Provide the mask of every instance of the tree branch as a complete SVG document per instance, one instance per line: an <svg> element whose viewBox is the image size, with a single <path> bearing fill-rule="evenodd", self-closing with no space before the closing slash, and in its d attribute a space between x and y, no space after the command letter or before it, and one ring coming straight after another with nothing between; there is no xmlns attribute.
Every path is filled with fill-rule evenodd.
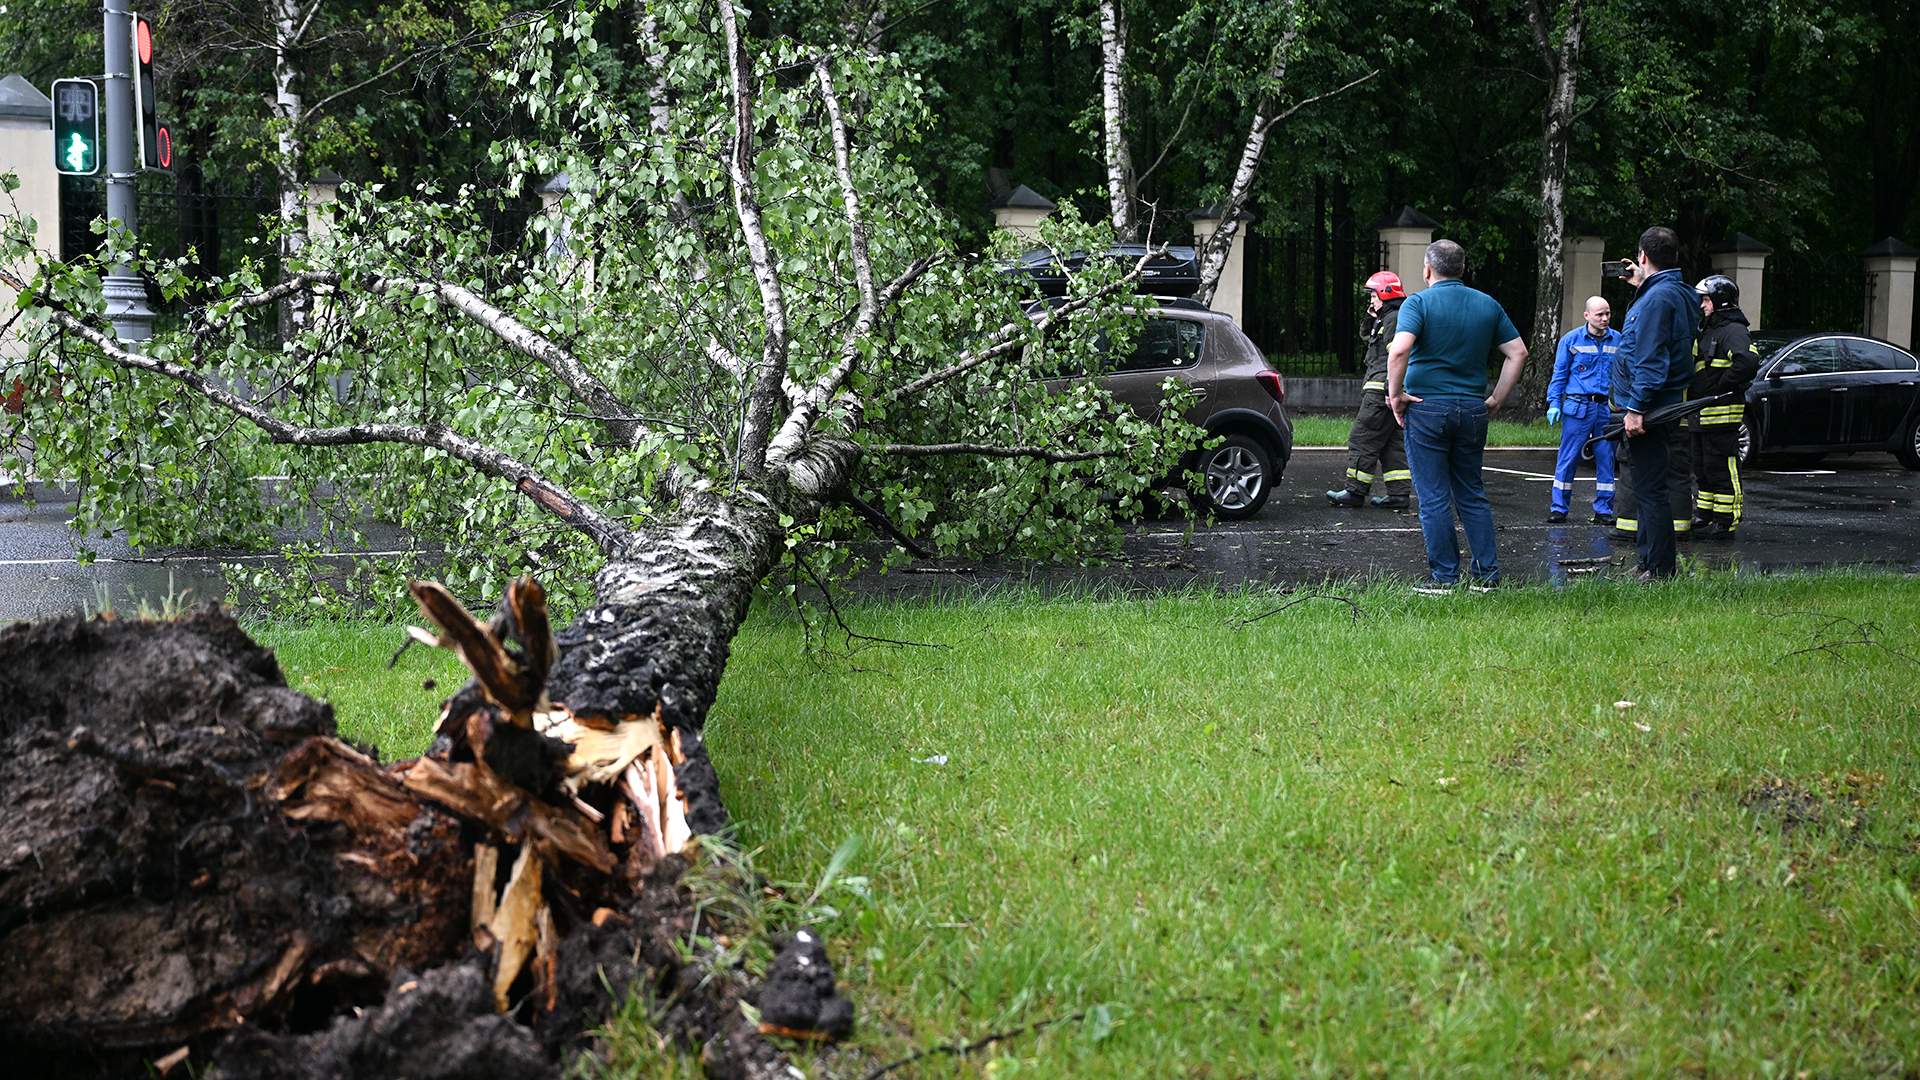
<svg viewBox="0 0 1920 1080"><path fill-rule="evenodd" d="M761 297L762 313L766 323L760 366L749 394L746 423L738 453L741 471L755 479L764 473L775 412L782 398L789 348L785 296L758 204L753 175L754 153L752 139L754 129L750 58L738 26L733 0L720 0L719 7L726 43L733 111L733 136L725 159L732 195Z"/></svg>
<svg viewBox="0 0 1920 1080"><path fill-rule="evenodd" d="M982 348L945 367L922 375L888 392L881 400L889 403L921 391L964 373L1024 345L1030 333L1045 330L1098 300L1134 285L1145 270L1150 260L1166 250L1162 247L1147 251L1126 275L1086 296L1070 300L1056 307L1049 308L1040 318L1023 322L1009 322L994 332Z"/></svg>
<svg viewBox="0 0 1920 1080"><path fill-rule="evenodd" d="M382 79L410 63L414 62L434 50L422 49L409 52L368 78L327 96L305 110L301 118L302 123L308 122L336 101L348 96Z"/></svg>
<svg viewBox="0 0 1920 1080"><path fill-rule="evenodd" d="M1076 462L1111 457L1126 452L1122 449L1083 451L1060 451L1038 446L1016 445L1010 446L976 443L957 442L938 444L902 444L892 443L871 447L877 452L901 456L969 455L1000 458L1031 458L1054 463Z"/></svg>
<svg viewBox="0 0 1920 1080"><path fill-rule="evenodd" d="M929 559L937 557L937 553L904 532L880 510L848 490L844 490L839 494L840 499L857 512L876 531L886 536L915 557Z"/></svg>
<svg viewBox="0 0 1920 1080"><path fill-rule="evenodd" d="M826 109L835 157L835 170L841 190L843 210L849 229L849 244L859 298L857 315L843 337L838 359L816 383L805 390L769 446L769 456L778 461L805 437L823 409L850 377L858 361L861 345L879 318L881 303L873 278L866 224L862 215L858 190L852 172L850 140L827 60L818 61L814 69Z"/></svg>
<svg viewBox="0 0 1920 1080"><path fill-rule="evenodd" d="M634 538L630 530L517 459L436 424L412 426L384 422L320 428L302 426L286 421L197 371L177 363L128 351L112 338L71 311L35 298L62 327L89 342L120 367L169 379L257 426L278 444L312 447L394 443L437 449L483 473L508 482L543 509L590 536L608 557L617 558L627 550ZM26 295L26 284L9 272L0 269L0 280Z"/></svg>
<svg viewBox="0 0 1920 1080"><path fill-rule="evenodd" d="M617 444L633 446L650 434L640 418L572 354L465 287L446 282L422 282L396 278L375 278L372 286L381 293L395 291L434 296L473 320L518 352L543 364L597 415L618 418L607 425Z"/></svg>

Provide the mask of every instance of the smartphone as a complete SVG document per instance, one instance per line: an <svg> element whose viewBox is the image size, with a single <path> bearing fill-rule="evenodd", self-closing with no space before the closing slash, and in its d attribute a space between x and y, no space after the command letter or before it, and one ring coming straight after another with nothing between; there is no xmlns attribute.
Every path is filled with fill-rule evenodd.
<svg viewBox="0 0 1920 1080"><path fill-rule="evenodd" d="M1630 260L1603 261L1601 268L1603 278L1612 278L1625 279L1631 277L1633 266Z"/></svg>

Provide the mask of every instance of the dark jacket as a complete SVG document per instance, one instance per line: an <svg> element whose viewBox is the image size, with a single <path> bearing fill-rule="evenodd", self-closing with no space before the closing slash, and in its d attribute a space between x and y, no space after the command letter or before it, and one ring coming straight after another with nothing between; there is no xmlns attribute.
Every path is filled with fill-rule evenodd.
<svg viewBox="0 0 1920 1080"><path fill-rule="evenodd" d="M1752 351L1748 319L1738 307L1729 305L1714 312L1703 321L1695 350L1695 369L1688 395L1691 400L1745 390L1757 373L1759 357Z"/></svg>
<svg viewBox="0 0 1920 1080"><path fill-rule="evenodd" d="M1370 316L1366 325L1367 350L1365 356L1363 391L1372 390L1384 391L1386 387L1388 350L1396 331L1398 312L1405 298L1398 298L1385 302L1377 316Z"/></svg>
<svg viewBox="0 0 1920 1080"><path fill-rule="evenodd" d="M1683 279L1679 269L1660 270L1641 285L1626 317L1611 376L1612 400L1624 410L1642 413L1681 401L1693 378L1693 346L1700 322L1699 296Z"/></svg>

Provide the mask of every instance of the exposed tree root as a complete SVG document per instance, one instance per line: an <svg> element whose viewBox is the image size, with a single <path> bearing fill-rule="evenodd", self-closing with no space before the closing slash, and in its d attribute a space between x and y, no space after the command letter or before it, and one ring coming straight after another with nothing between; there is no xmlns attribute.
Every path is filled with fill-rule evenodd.
<svg viewBox="0 0 1920 1080"><path fill-rule="evenodd" d="M517 583L491 624L477 624L434 585L415 589L438 632L419 635L456 648L477 678L449 700L429 755L389 766L336 738L330 707L288 690L272 657L214 609L168 624L67 620L0 631L0 971L0 1058L34 1076L118 1076L184 1060L216 1077L543 1077L556 1075L625 994L664 1004L656 1026L700 1051L711 1075L749 1077L784 1074L784 1061L738 1004L766 997L783 1035L837 1037L852 1023L817 942L788 942L763 991L736 968L712 970L688 959L694 908L680 878L700 849L692 838L727 821L697 727L710 697L690 716L673 686L624 649L599 650L585 709L548 697L547 674L564 659L547 629L543 598L531 581ZM690 680L711 690L725 650Z"/></svg>

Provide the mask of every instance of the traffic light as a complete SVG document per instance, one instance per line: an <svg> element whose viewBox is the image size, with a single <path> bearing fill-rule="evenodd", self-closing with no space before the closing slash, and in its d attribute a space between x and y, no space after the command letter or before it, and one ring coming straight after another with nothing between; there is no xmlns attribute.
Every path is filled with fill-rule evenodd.
<svg viewBox="0 0 1920 1080"><path fill-rule="evenodd" d="M100 168L99 92L92 80L67 78L55 80L52 86L54 148L55 166L59 173L74 175L92 175Z"/></svg>
<svg viewBox="0 0 1920 1080"><path fill-rule="evenodd" d="M140 150L140 163L145 168L165 171L171 169L173 157L170 132L157 121L157 95L153 73L154 44L151 23L136 13L133 17L134 89L137 138Z"/></svg>

